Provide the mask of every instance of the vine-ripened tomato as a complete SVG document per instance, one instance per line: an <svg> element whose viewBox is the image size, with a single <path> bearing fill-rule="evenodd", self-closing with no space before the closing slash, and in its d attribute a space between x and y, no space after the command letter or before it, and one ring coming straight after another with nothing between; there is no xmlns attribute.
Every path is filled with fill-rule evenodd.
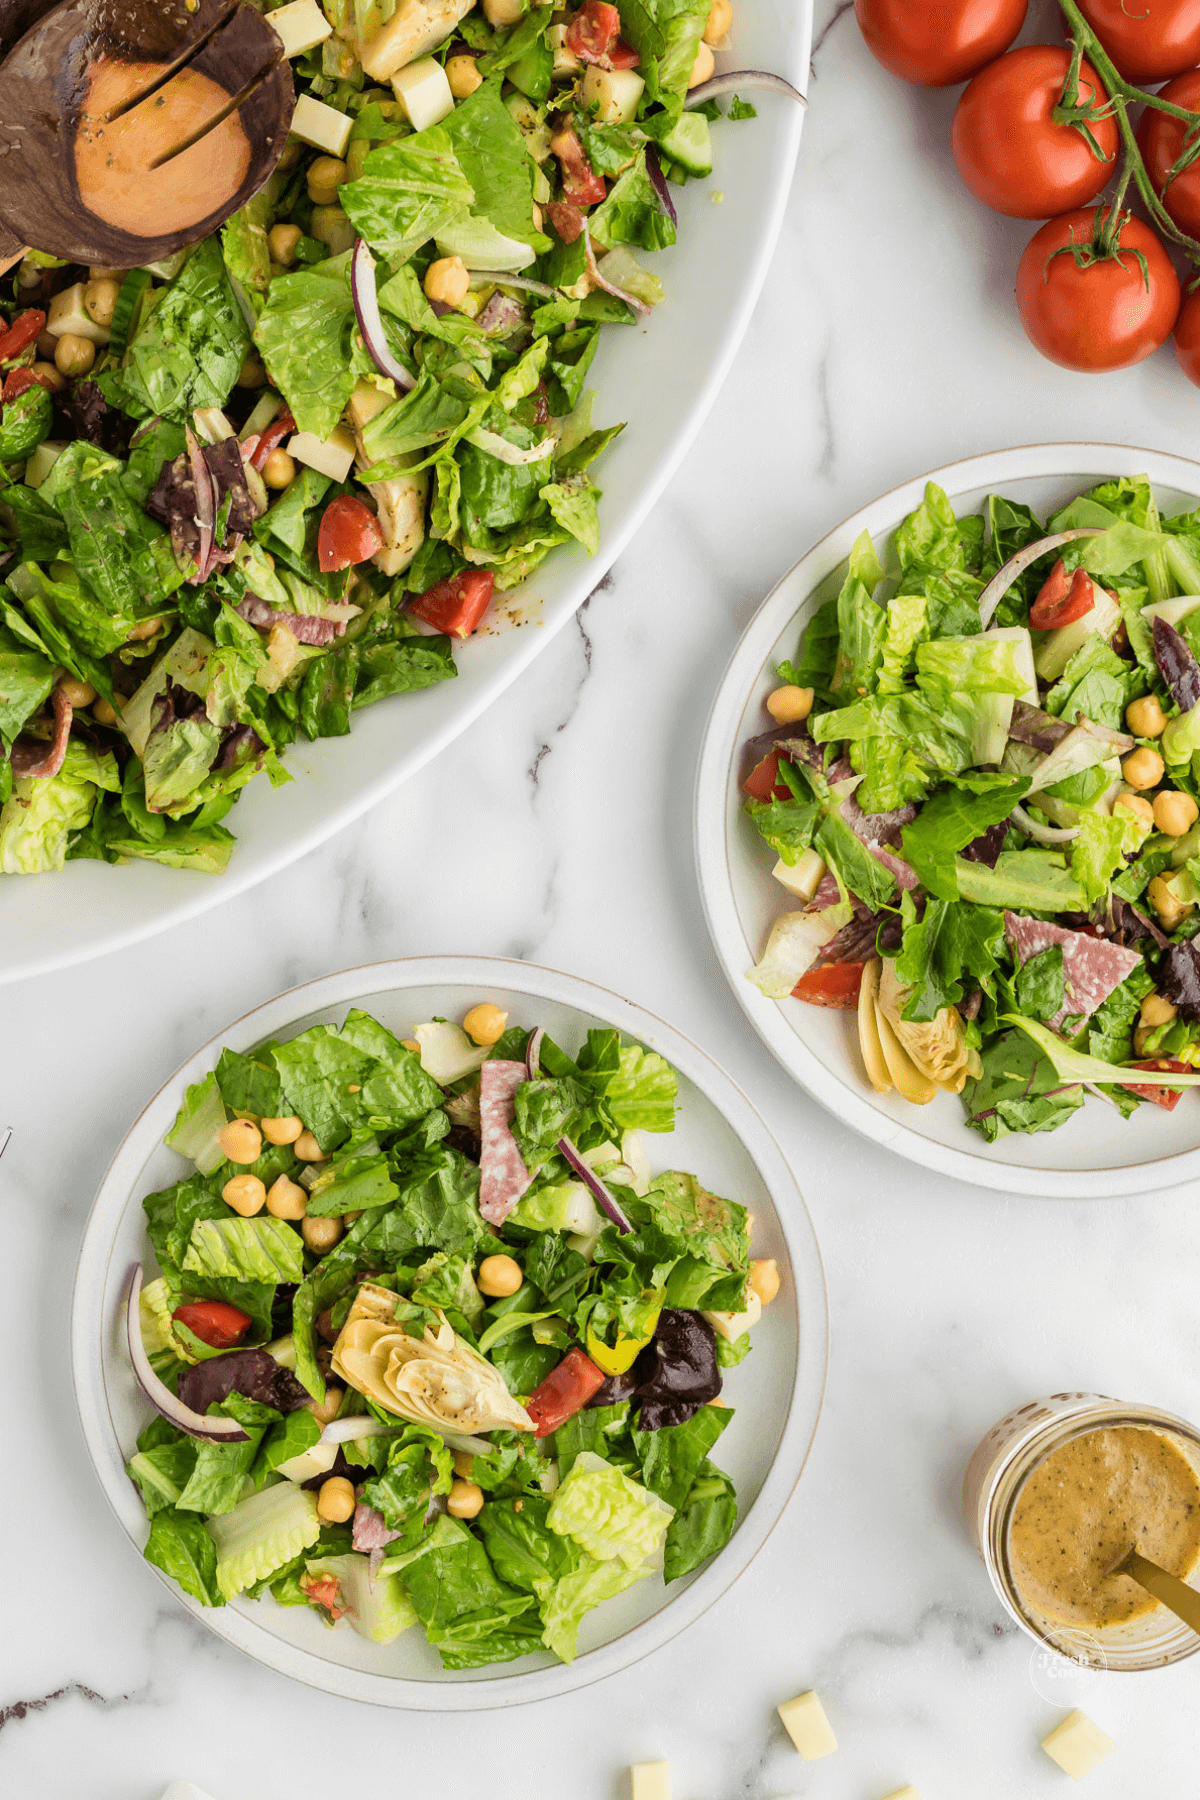
<svg viewBox="0 0 1200 1800"><path fill-rule="evenodd" d="M865 963L852 963L825 964L808 971L800 977L792 991L792 997L823 1007L850 1009L858 1006L861 985Z"/></svg>
<svg viewBox="0 0 1200 1800"><path fill-rule="evenodd" d="M318 563L322 572L336 572L367 561L384 547L384 537L377 517L363 501L352 495L338 495L328 504L322 517L318 534Z"/></svg>
<svg viewBox="0 0 1200 1800"><path fill-rule="evenodd" d="M171 1316L188 1328L192 1333L211 1348L226 1349L236 1345L252 1322L250 1317L230 1303L217 1300L203 1300L179 1306Z"/></svg>
<svg viewBox="0 0 1200 1800"><path fill-rule="evenodd" d="M1192 163L1167 185L1167 176L1184 149L1185 123L1147 106L1138 130L1138 142L1152 183L1171 217L1184 232L1194 237L1200 236L1200 160ZM1161 97L1189 110L1200 110L1200 70L1194 70L1171 82L1161 90Z"/></svg>
<svg viewBox="0 0 1200 1800"><path fill-rule="evenodd" d="M1200 9L1195 0L1078 0L1080 10L1097 34L1121 75L1143 88L1183 73L1200 63Z"/></svg>
<svg viewBox="0 0 1200 1800"><path fill-rule="evenodd" d="M867 47L881 64L899 78L923 86L952 86L969 79L1010 47L1023 26L1028 0L951 0L945 4L931 4L929 0L855 0L856 17Z"/></svg>
<svg viewBox="0 0 1200 1800"><path fill-rule="evenodd" d="M1196 386L1200 388L1200 291L1185 296L1178 318L1174 335L1175 354L1182 373Z"/></svg>
<svg viewBox="0 0 1200 1800"><path fill-rule="evenodd" d="M1010 50L974 77L961 96L952 124L952 152L961 178L973 195L992 210L1015 218L1042 219L1081 207L1097 197L1115 170L1120 134L1114 118L1097 119L1090 127L1103 156L1097 156L1083 133L1073 126L1055 123L1053 113L1061 98L1071 59L1066 49L1051 45L1029 45ZM1079 101L1107 103L1108 96L1095 71L1084 61L1079 76Z"/></svg>
<svg viewBox="0 0 1200 1800"><path fill-rule="evenodd" d="M1033 236L1021 258L1016 281L1017 305L1025 332L1039 352L1060 366L1083 372L1110 371L1132 366L1155 352L1171 333L1179 313L1181 293L1178 277L1160 239L1138 219L1125 219L1120 232L1120 256L1078 265L1070 247L1091 245L1097 209L1085 209L1051 220Z"/></svg>

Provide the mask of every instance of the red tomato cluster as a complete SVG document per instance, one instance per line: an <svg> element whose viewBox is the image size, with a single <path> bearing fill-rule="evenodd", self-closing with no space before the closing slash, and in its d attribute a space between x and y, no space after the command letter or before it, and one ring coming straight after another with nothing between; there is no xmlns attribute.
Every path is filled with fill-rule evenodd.
<svg viewBox="0 0 1200 1800"><path fill-rule="evenodd" d="M990 209L1017 219L1045 220L1022 254L1016 281L1017 308L1026 334L1044 357L1068 369L1091 372L1124 369L1154 353L1174 331L1179 366L1200 386L1200 292L1186 296L1164 239L1177 232L1200 242L1200 156L1178 169L1200 134L1200 2L1188 0L1076 0L1085 25L1063 13L1085 53L1075 70L1071 45L1039 44L1010 48L1025 22L1028 0L954 0L936 7L906 0L854 0L866 45L885 67L905 80L931 87L967 82L952 125L952 151L960 176L971 193ZM1145 104L1134 150L1123 147L1120 117L1144 99L1135 89L1166 81L1159 98L1198 117L1195 123ZM1158 229L1125 210L1145 178L1147 208ZM1099 199L1114 178L1120 210ZM1200 247L1182 246L1200 266Z"/></svg>

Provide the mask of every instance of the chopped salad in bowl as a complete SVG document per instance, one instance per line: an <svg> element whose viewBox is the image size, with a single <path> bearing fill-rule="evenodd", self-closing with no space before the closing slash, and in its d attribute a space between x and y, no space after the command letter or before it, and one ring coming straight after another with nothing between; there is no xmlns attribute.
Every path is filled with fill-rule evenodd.
<svg viewBox="0 0 1200 1800"><path fill-rule="evenodd" d="M737 1492L718 1462L717 1441L738 1422L721 1391L781 1283L775 1259L751 1256L752 1221L743 1204L707 1191L697 1174L652 1166L648 1138L674 1130L678 1080L665 1058L611 1029L592 1029L570 1050L485 1003L471 1007L461 1026L435 1017L402 1040L364 1009L241 1052L226 1047L212 1072L191 1086L167 1143L190 1159L192 1173L144 1199L146 1231L159 1271L135 1268L124 1309L132 1368L155 1409L126 1454L150 1524L143 1554L205 1608L260 1597L382 1646L419 1627L447 1670L467 1670L547 1651L568 1664L590 1610L653 1575L675 1583L725 1547L739 1518Z"/></svg>
<svg viewBox="0 0 1200 1800"><path fill-rule="evenodd" d="M1123 475L1078 494L1046 518L998 493L960 516L934 483L893 535L888 577L867 533L854 544L840 591L817 606L765 705L773 723L744 747L744 817L774 859L773 873L790 898L749 978L765 996L855 1011L855 1061L874 1090L925 1106L941 1091L960 1094L967 1123L986 1141L1058 1129L1092 1097L1127 1116L1146 1103L1171 1110L1200 1075L1200 512L1163 517L1147 478Z"/></svg>
<svg viewBox="0 0 1200 1800"><path fill-rule="evenodd" d="M479 630L495 595L519 586L558 545L600 546L594 463L623 427L594 421L588 378L603 325L640 323L663 297L663 281L639 259L676 241L674 189L712 169L709 123L735 88L790 87L775 76L712 74L732 16L728 0L616 7L594 0L564 16L520 0L450 1L296 0L271 10L292 61L298 97L288 146L273 177L220 231L166 262L132 270L82 269L32 249L0 302L0 874L43 873L80 858L222 873L234 848L228 813L255 775L284 784L289 745L348 733L357 710L455 677L454 645ZM753 115L735 94L730 116Z"/></svg>

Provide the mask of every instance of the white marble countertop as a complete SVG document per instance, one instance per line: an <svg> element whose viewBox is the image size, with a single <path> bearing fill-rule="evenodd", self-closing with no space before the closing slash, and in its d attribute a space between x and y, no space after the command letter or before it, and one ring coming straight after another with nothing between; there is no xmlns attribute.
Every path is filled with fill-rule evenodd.
<svg viewBox="0 0 1200 1800"><path fill-rule="evenodd" d="M925 1175L850 1134L789 1082L749 1031L710 955L692 873L690 789L707 704L736 638L773 581L832 523L902 478L977 451L1048 439L1110 440L1196 454L1200 396L1179 377L1169 350L1126 375L1089 379L1055 371L1027 348L1009 297L1026 228L983 215L958 186L946 142L955 97L895 85L865 55L848 1L819 0L812 105L798 178L771 280L721 400L662 503L605 588L488 717L387 803L301 864L194 923L89 967L5 989L0 997L0 1110L18 1129L0 1168L4 1259L5 1466L0 1505L5 1574L0 1649L0 1792L12 1800L157 1800L170 1779L186 1775L221 1800L458 1792L507 1800L615 1800L630 1761L669 1758L678 1800L875 1800L910 1781L926 1800L1012 1800L1064 1788L1037 1741L1078 1695L1047 1699L1031 1681L1031 1644L1006 1620L962 1532L957 1499L965 1459L983 1431L1012 1405L1060 1388L1089 1388L1194 1414L1200 1214L1184 1195L1092 1204L1011 1199ZM795 1162L827 1260L834 1346L824 1418L799 1492L758 1564L691 1632L620 1678L539 1708L438 1719L333 1701L260 1669L195 1625L128 1548L93 1479L74 1416L67 1337L71 1276L82 1225L101 1172L140 1104L185 1053L242 1011L299 980L381 957L457 950L525 957L605 982L665 1015L712 1051L755 1099ZM1102 1677L1081 1699L1120 1747L1088 1785L1097 1798L1193 1790L1195 1664L1147 1677ZM819 1688L843 1747L836 1758L805 1766L784 1740L772 1708L810 1685Z"/></svg>

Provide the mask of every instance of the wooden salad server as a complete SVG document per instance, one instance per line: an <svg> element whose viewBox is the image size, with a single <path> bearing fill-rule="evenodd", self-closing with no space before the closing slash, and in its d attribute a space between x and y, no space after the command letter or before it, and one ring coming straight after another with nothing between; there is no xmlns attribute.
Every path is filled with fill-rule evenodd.
<svg viewBox="0 0 1200 1800"><path fill-rule="evenodd" d="M293 77L279 36L251 5L220 0L0 0L0 268L11 266L28 246L83 265L125 269L160 261L209 234L256 192L273 172L286 143L294 105Z"/></svg>

